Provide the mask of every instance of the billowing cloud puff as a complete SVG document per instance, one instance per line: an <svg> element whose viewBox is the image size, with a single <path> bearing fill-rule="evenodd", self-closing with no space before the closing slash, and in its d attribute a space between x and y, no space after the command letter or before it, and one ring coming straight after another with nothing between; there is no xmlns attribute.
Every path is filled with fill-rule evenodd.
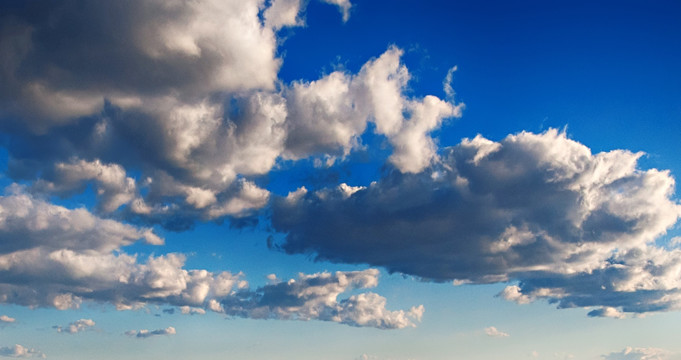
<svg viewBox="0 0 681 360"><path fill-rule="evenodd" d="M45 354L37 350L25 347L16 343L14 346L6 347L0 347L0 356L4 357L23 358L46 358Z"/></svg>
<svg viewBox="0 0 681 360"><path fill-rule="evenodd" d="M2 241L0 254L0 302L32 306L46 306L60 309L77 308L84 299L112 303L121 308L128 308L149 302L157 302L178 305L201 305L210 296L224 296L241 283L238 276L226 272L215 274L202 270L183 270L184 258L181 254L169 254L157 257L149 257L145 263L138 262L136 256L122 253L120 248L143 238L152 245L162 244L162 240L149 229L141 229L111 220L96 217L84 209L72 210L48 203L23 192L21 188L13 186L9 195L0 197L0 237Z"/></svg>
<svg viewBox="0 0 681 360"><path fill-rule="evenodd" d="M681 285L678 279L679 250L665 250L654 247L653 242L676 222L681 212L681 206L671 199L675 182L667 171L636 169L639 154L621 150L594 154L585 146L552 129L541 134L522 133L494 142L478 136L449 149L439 163L420 173L412 174L394 171L379 181L348 194L345 187L308 192L303 189L274 201L272 221L275 229L288 234L280 247L288 253L313 253L320 259L339 262L364 263L432 280L483 283L518 280L519 286L509 286L501 296L521 303L543 298L560 302L560 306L603 306L638 312L675 309L680 306Z"/></svg>
<svg viewBox="0 0 681 360"><path fill-rule="evenodd" d="M82 319L75 321L64 327L58 326L54 326L57 332L73 334L84 331L94 326L95 326L95 322L91 319Z"/></svg>
<svg viewBox="0 0 681 360"><path fill-rule="evenodd" d="M344 272L301 275L299 279L268 285L251 292L242 275L225 272L215 273L204 270L188 270L184 268L185 256L175 253L148 257L145 262L138 261L137 256L126 254L121 248L143 238L152 244L161 244L161 240L148 229L141 229L114 221L100 218L83 209L72 210L48 203L25 192L18 186L12 186L8 195L0 198L0 302L36 307L51 307L59 309L78 308L84 300L113 304L121 310L138 308L150 304L177 306L184 314L205 314L207 310L244 317L334 321L355 326L368 326L380 328L400 328L413 325L423 312L422 306L406 311L390 311L385 308L385 298L372 293L361 293L338 302L338 295L349 290L377 286L378 271L373 269L362 272ZM58 332L77 333L96 325L92 319L81 319L64 327L54 326ZM135 336L146 337L156 333L139 331ZM11 322L13 318L3 317L2 322Z"/></svg>
<svg viewBox="0 0 681 360"><path fill-rule="evenodd" d="M367 326L385 329L394 329L415 326L415 321L419 321L424 311L423 306L414 307L409 310L390 311L385 308L386 299L374 293L361 293L339 301L338 296L342 293L358 288L369 288L378 285L378 269L370 269L363 271L327 273L327 272L309 275L300 274L299 278L267 285L252 292L242 293L237 297L232 297L223 302L226 314L252 318L309 320L313 319L337 322L355 326Z"/></svg>
<svg viewBox="0 0 681 360"><path fill-rule="evenodd" d="M620 352L614 352L608 355L602 356L606 360L677 360L681 359L681 355L670 352L663 349L655 348L636 348L628 347Z"/></svg>
<svg viewBox="0 0 681 360"><path fill-rule="evenodd" d="M148 330L144 329L140 330L132 330L124 332L126 335L138 338L142 338L142 339L151 337L155 336L166 335L176 335L176 329L171 326L164 329L152 330Z"/></svg>
<svg viewBox="0 0 681 360"><path fill-rule="evenodd" d="M394 150L390 161L404 172L418 172L439 158L429 133L437 129L445 118L460 116L462 106L433 97L411 98L403 94L410 74L400 60L403 51L392 47L379 57L368 61L357 75L336 71L317 80L282 84L276 76L282 60L277 57L277 28L302 25L300 15L307 3L296 0L275 0L266 5L262 0L171 2L152 0L106 4L87 4L77 0L67 0L42 6L0 8L3 27L0 31L3 82L0 86L0 133L12 135L12 141L5 144L9 152L9 175L15 179L35 182L31 191L68 196L93 184L97 191L97 211L106 215L118 210L125 216L179 231L190 227L193 221L248 216L267 205L270 192L255 185L254 178L268 173L279 159L301 159L311 157L340 158L361 145L359 140L370 122L376 123L376 132L387 137ZM325 1L339 6L346 21L351 5L349 1Z"/></svg>
<svg viewBox="0 0 681 360"><path fill-rule="evenodd" d="M7 315L3 315L1 316L0 317L0 322L3 323L12 323L16 321L16 319L8 316Z"/></svg>

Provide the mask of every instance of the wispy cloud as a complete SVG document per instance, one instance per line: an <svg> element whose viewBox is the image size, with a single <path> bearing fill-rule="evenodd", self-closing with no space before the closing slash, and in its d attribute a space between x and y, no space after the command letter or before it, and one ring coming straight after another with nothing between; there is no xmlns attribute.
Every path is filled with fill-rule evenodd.
<svg viewBox="0 0 681 360"><path fill-rule="evenodd" d="M485 334L491 337L508 337L511 336L507 333L499 330L493 326L491 326L484 329Z"/></svg>
<svg viewBox="0 0 681 360"><path fill-rule="evenodd" d="M95 326L95 322L91 319L82 319L75 321L64 327L58 326L54 326L57 332L73 334L84 331Z"/></svg>
<svg viewBox="0 0 681 360"><path fill-rule="evenodd" d="M151 337L165 335L176 335L176 329L171 326L164 329L150 330L143 329L141 330L134 330L126 331L125 334L132 337L140 338L145 339Z"/></svg>
<svg viewBox="0 0 681 360"><path fill-rule="evenodd" d="M5 347L0 347L0 356L6 357L19 358L46 358L46 355L40 351L34 349L28 348L18 344L13 345L15 346Z"/></svg>
<svg viewBox="0 0 681 360"><path fill-rule="evenodd" d="M619 352L614 352L603 356L603 359L608 360L677 360L681 359L681 354L668 351L663 349L657 348L628 347Z"/></svg>

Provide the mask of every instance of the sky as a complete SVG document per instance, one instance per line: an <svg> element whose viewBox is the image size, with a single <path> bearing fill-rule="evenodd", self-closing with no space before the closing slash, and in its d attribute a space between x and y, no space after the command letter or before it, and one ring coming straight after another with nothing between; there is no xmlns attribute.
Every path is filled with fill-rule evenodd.
<svg viewBox="0 0 681 360"><path fill-rule="evenodd" d="M430 1L374 0L8 1L0 5L0 357L65 359L478 360L509 359L680 360L681 311L681 205L675 182L681 172L678 144L681 137L681 4L676 1Z"/></svg>

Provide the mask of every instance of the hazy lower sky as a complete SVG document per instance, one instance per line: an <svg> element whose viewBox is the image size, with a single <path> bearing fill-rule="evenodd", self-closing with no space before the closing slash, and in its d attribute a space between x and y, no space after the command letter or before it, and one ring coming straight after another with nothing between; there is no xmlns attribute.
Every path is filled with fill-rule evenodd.
<svg viewBox="0 0 681 360"><path fill-rule="evenodd" d="M681 204L674 188L681 169L678 147L681 135L681 4L675 1L425 1L372 0L8 1L0 5L0 357L65 359L472 360L508 359L679 360L681 320Z"/></svg>

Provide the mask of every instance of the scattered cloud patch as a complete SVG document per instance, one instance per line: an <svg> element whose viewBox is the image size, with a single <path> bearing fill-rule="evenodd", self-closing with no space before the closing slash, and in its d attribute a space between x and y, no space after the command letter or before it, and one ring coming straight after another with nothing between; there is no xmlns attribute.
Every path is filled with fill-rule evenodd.
<svg viewBox="0 0 681 360"><path fill-rule="evenodd" d="M14 318L10 317L6 315L1 315L0 318L0 323L13 323L17 320Z"/></svg>
<svg viewBox="0 0 681 360"><path fill-rule="evenodd" d="M677 360L681 359L681 354L675 353L662 349L656 348L628 347L620 352L614 352L603 356L603 359L608 360Z"/></svg>
<svg viewBox="0 0 681 360"><path fill-rule="evenodd" d="M164 329L150 330L143 329L141 330L134 330L126 331L125 334L129 336L144 339L156 336L169 335L176 335L176 329L171 326Z"/></svg>
<svg viewBox="0 0 681 360"><path fill-rule="evenodd" d="M508 337L511 336L507 333L499 330L496 327L492 326L484 329L484 331L487 336L494 337Z"/></svg>
<svg viewBox="0 0 681 360"><path fill-rule="evenodd" d="M25 347L16 343L14 346L6 347L0 347L0 356L4 357L21 358L46 358L45 354L37 350Z"/></svg>
<svg viewBox="0 0 681 360"><path fill-rule="evenodd" d="M82 319L75 321L64 327L58 326L54 326L57 332L73 334L85 331L95 326L95 322L91 319Z"/></svg>
<svg viewBox="0 0 681 360"><path fill-rule="evenodd" d="M361 293L338 301L339 295L350 290L375 287L378 283L378 269L369 269L362 271L327 273L327 272L308 275L300 274L298 278L266 285L254 291L241 293L227 299L223 303L225 313L235 316L266 319L319 320L337 322L353 326L372 327L383 329L396 329L415 326L416 322L420 321L424 310L422 305L406 310L393 311L386 309L386 299L374 293Z"/></svg>
<svg viewBox="0 0 681 360"><path fill-rule="evenodd" d="M242 275L228 272L214 273L202 269L190 270L184 269L185 255L174 253L150 257L140 262L135 255L126 254L121 248L143 238L152 244L160 244L159 238L149 230L98 217L83 209L72 210L52 204L26 193L24 188L11 186L8 195L0 197L0 239L4 240L0 249L0 268L4 271L0 286L0 302L29 306L51 307L59 309L78 308L83 301L111 303L119 310L136 309L149 304L177 306L183 314L204 314L209 311L244 317L334 321L354 326L367 326L381 328L402 328L415 325L423 312L423 306L406 310L392 311L385 309L386 299L374 293L356 294L342 300L336 299L340 294L353 289L375 287L378 282L378 270L371 269L360 272L323 273L308 275L301 274L298 279L285 282L269 279L272 283L256 290L250 290ZM82 319L63 327L56 326L57 331L73 334L94 326L94 320Z"/></svg>
<svg viewBox="0 0 681 360"><path fill-rule="evenodd" d="M604 307L590 311L587 315L591 317L604 317L615 318L620 319L625 318L625 315L621 312L615 308L611 307Z"/></svg>

